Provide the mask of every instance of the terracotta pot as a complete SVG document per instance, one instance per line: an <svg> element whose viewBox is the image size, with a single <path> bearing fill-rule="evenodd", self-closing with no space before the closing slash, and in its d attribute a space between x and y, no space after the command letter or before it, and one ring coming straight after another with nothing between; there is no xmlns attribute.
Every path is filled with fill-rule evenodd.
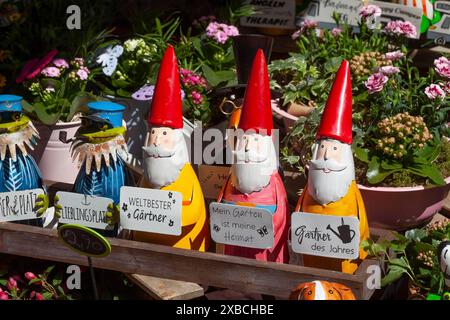
<svg viewBox="0 0 450 320"><path fill-rule="evenodd" d="M44 180L73 184L78 173L78 167L72 160L70 152L70 144L65 144L59 140L60 132L67 132L67 139L72 139L81 124L81 120L76 122L64 123L58 123L52 126L48 126L40 123L35 123L36 128L39 132L40 138L37 145L30 153L36 161L41 171Z"/></svg>
<svg viewBox="0 0 450 320"><path fill-rule="evenodd" d="M435 214L439 212L443 206L450 189L450 177L445 179L446 185L437 187L425 188L423 186L415 187L403 187L399 188L389 187L370 187L358 185L363 197L369 223L371 227L381 228L400 231L414 228L425 224L431 220Z"/></svg>

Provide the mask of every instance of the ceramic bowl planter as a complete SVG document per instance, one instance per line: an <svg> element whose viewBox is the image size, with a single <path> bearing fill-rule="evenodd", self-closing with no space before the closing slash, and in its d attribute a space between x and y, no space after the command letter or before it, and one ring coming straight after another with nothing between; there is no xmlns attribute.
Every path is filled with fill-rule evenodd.
<svg viewBox="0 0 450 320"><path fill-rule="evenodd" d="M413 187L401 187L397 188L391 187L370 187L359 185L366 208L368 221L371 227L382 228L400 231L420 226L425 224L431 220L433 216L441 210L443 206L450 189L450 177L445 179L446 185L437 187L425 188L423 186Z"/></svg>
<svg viewBox="0 0 450 320"><path fill-rule="evenodd" d="M75 180L78 170L76 163L73 162L70 152L70 144L66 144L60 141L60 134L65 131L68 139L72 139L81 124L81 121L67 123L61 122L51 126L44 125L40 123L35 123L36 128L40 136L37 146L30 153L36 161L41 171L44 180L73 184Z"/></svg>

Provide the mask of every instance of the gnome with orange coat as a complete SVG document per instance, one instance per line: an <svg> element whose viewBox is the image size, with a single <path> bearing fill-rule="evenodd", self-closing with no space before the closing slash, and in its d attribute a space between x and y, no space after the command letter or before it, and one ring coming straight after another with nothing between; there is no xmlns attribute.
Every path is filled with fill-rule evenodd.
<svg viewBox="0 0 450 320"><path fill-rule="evenodd" d="M245 133L237 138L236 148L233 152L235 160L231 168L231 173L218 198L218 202L221 203L266 209L273 215L274 229L274 246L269 249L257 249L228 245L224 246L224 254L256 259L258 260L285 263L289 262L288 244L287 243L290 219L288 212L286 192L278 171L278 163L273 138L273 121L271 107L271 99L267 67L263 51L259 49L254 59L245 95L239 127Z"/></svg>
<svg viewBox="0 0 450 320"><path fill-rule="evenodd" d="M351 78L348 61L344 60L339 68L326 105L316 137L312 160L309 167L308 182L300 197L295 211L300 212L339 216L358 217L360 224L360 240L369 239L369 229L364 204L359 190L355 181L355 175L353 155L351 147L352 141L352 91ZM332 258L303 255L303 261L305 266L339 271L352 274L357 268L360 261L366 257L367 253L360 249L359 260L345 260Z"/></svg>
<svg viewBox="0 0 450 320"><path fill-rule="evenodd" d="M182 196L182 232L180 236L166 235L144 232L132 231L132 240L161 244L179 248L205 251L208 247L210 241L209 224L202 190L198 179L189 161L188 149L183 134L182 103L180 83L180 78L177 61L173 47L169 46L164 55L161 64L153 97L151 111L148 121L149 129L146 145L143 149L144 178L139 186L145 188L150 188L180 192Z"/></svg>

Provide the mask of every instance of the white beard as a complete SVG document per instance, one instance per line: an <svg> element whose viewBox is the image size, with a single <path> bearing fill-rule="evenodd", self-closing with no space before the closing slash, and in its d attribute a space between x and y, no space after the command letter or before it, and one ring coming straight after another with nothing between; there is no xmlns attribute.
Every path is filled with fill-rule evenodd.
<svg viewBox="0 0 450 320"><path fill-rule="evenodd" d="M152 187L159 189L169 185L178 179L180 173L185 164L189 162L189 160L186 143L185 143L182 132L178 132L177 137L175 137L174 146L173 150L166 150L160 147L149 146L147 147L143 147L143 155L144 175ZM155 155L164 156L157 158L153 156Z"/></svg>
<svg viewBox="0 0 450 320"><path fill-rule="evenodd" d="M322 205L325 205L337 201L346 195L351 184L355 178L353 156L350 145L345 145L343 151L343 161L339 163L330 160L324 161L312 160L310 165L308 179L308 192L316 201ZM316 168L322 168L324 164L331 171L328 173Z"/></svg>
<svg viewBox="0 0 450 320"><path fill-rule="evenodd" d="M248 194L260 191L269 184L271 176L277 169L277 162L275 150L272 141L268 155L261 155L253 151L245 152L233 152L237 158L237 162L232 165L231 174L231 182L238 190L245 194Z"/></svg>

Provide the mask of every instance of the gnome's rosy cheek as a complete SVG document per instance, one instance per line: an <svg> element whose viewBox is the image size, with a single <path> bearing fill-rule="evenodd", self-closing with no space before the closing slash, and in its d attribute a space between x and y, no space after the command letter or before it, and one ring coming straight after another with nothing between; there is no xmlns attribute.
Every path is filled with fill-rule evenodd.
<svg viewBox="0 0 450 320"><path fill-rule="evenodd" d="M334 160L340 162L342 158L342 144L340 141L327 139L328 140L322 140L318 141L316 146L317 150L315 160Z"/></svg>
<svg viewBox="0 0 450 320"><path fill-rule="evenodd" d="M150 134L147 146L148 145L160 146L164 148L171 150L173 147L173 129L168 127L152 127L150 133Z"/></svg>

